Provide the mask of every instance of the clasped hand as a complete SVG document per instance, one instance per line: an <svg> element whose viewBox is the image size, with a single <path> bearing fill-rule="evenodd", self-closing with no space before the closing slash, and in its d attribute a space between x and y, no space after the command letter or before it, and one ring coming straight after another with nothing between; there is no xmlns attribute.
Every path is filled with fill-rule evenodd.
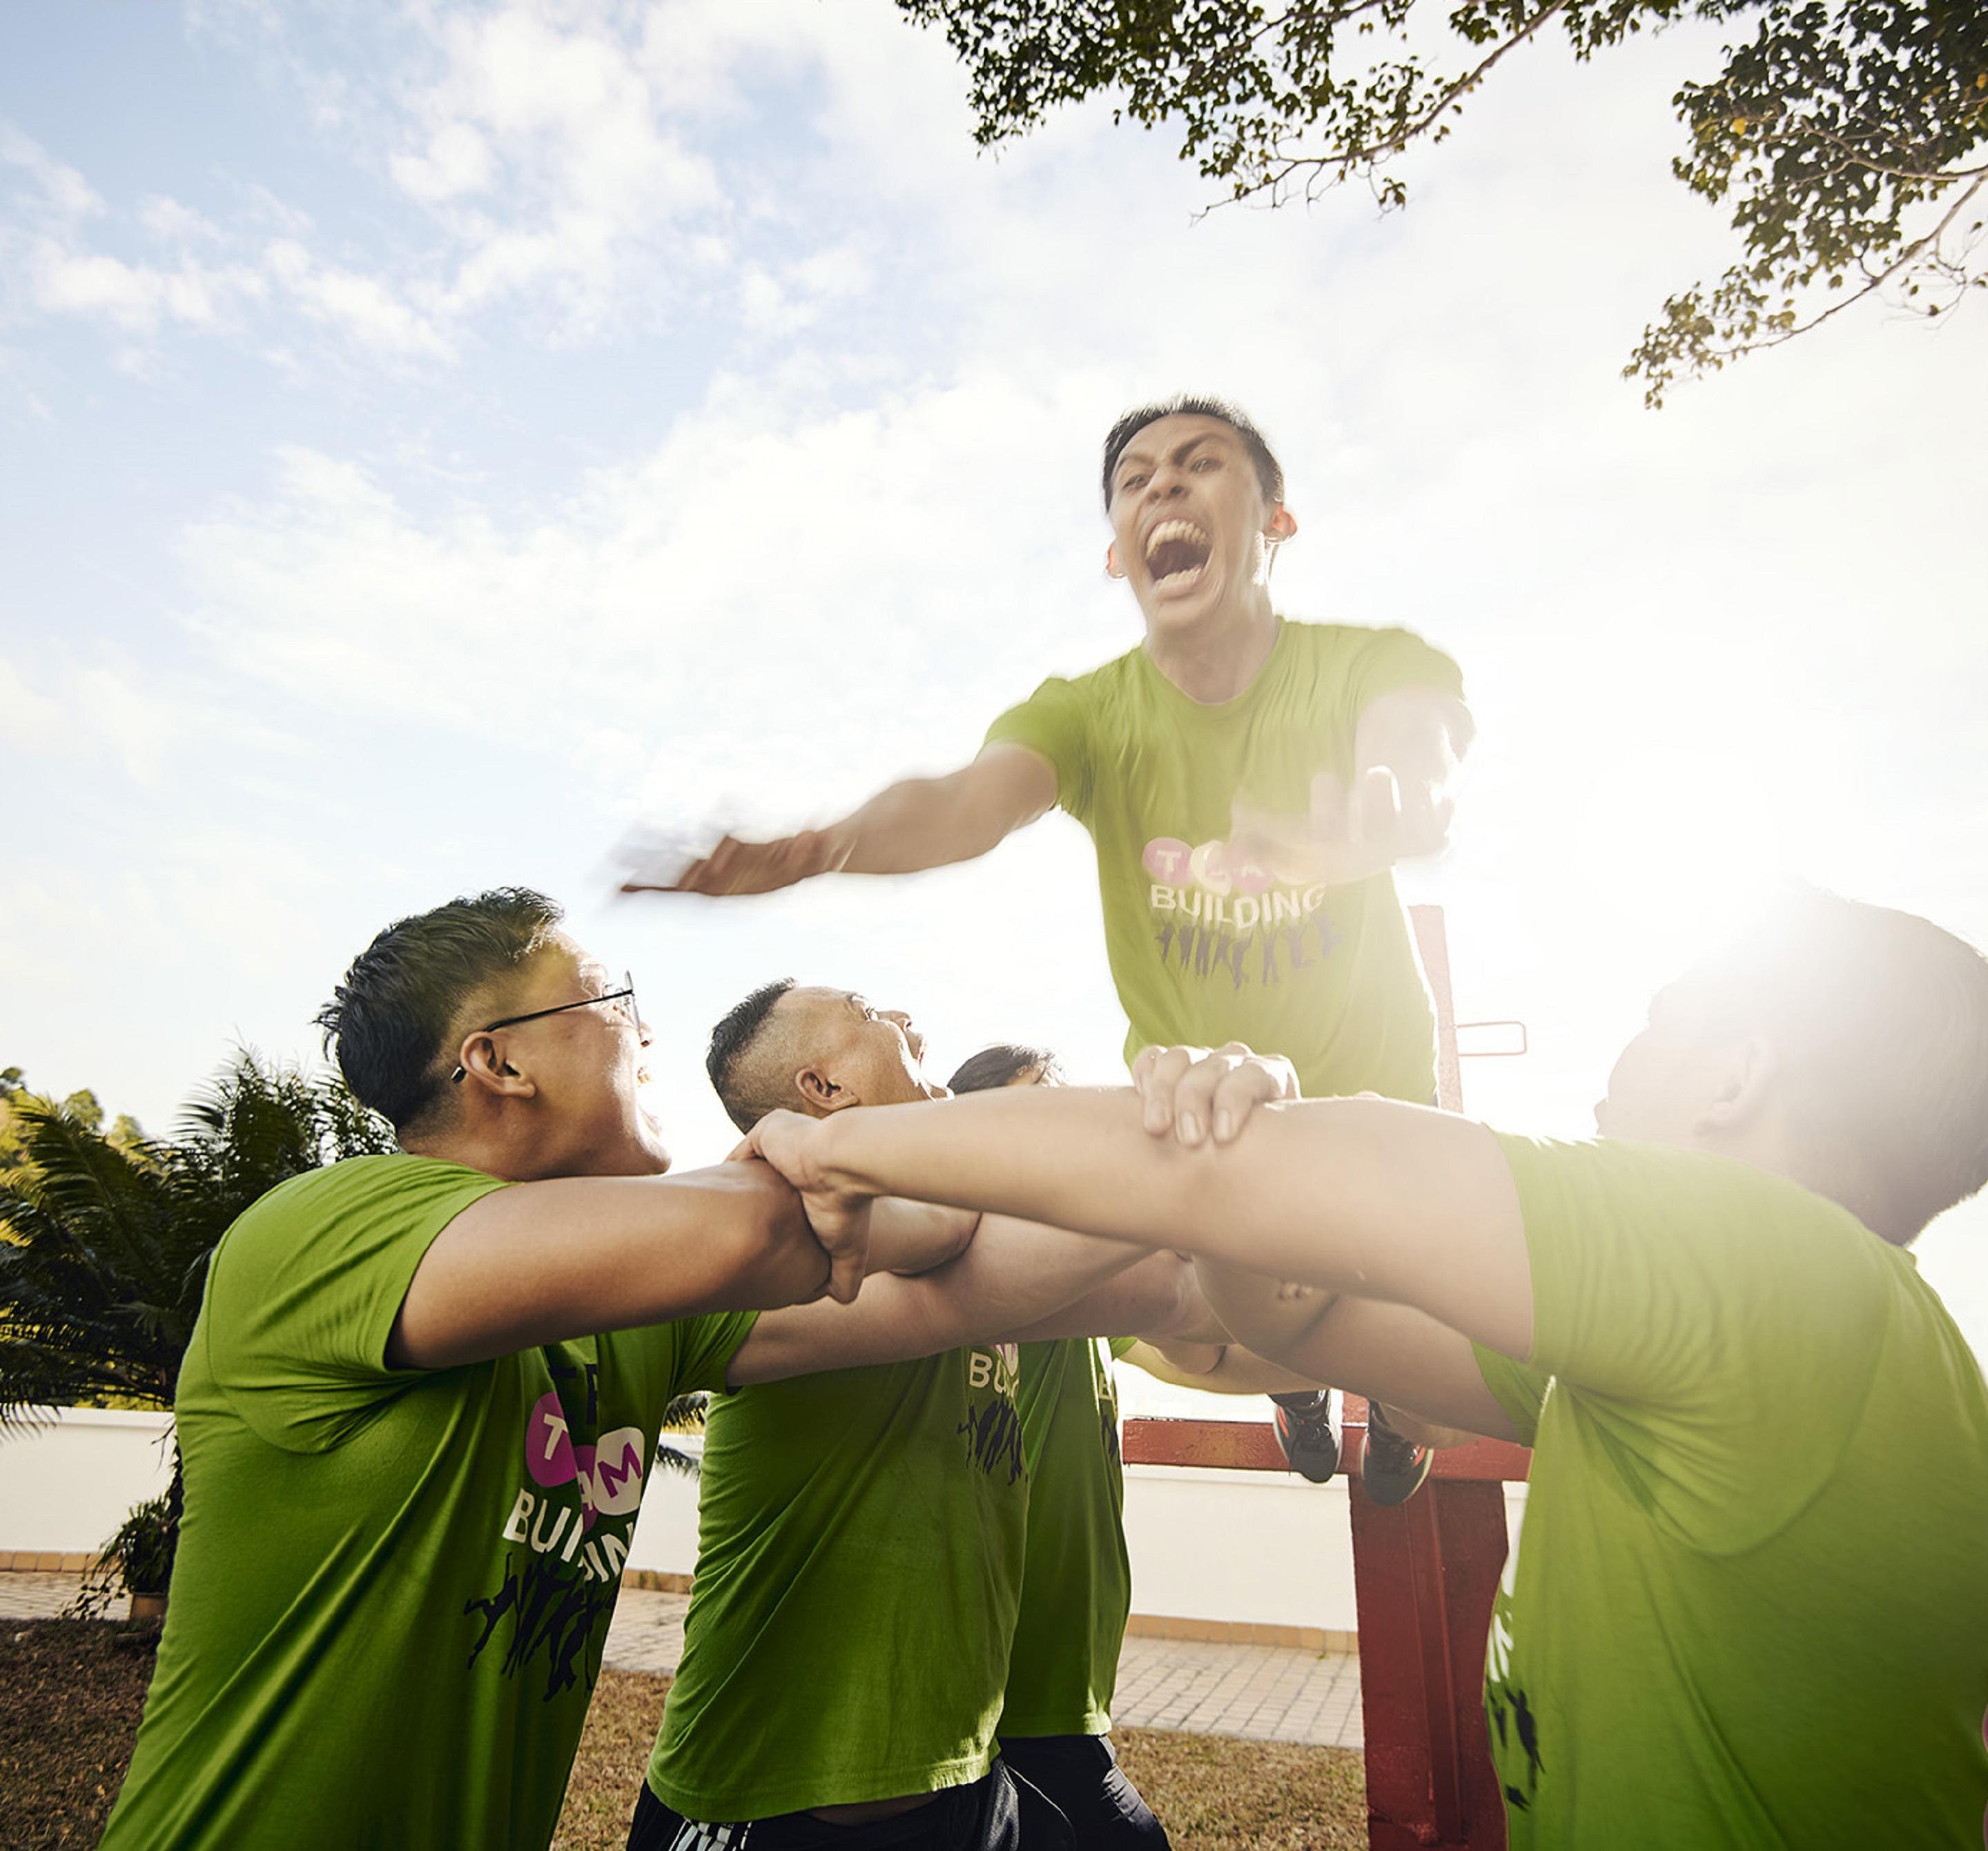
<svg viewBox="0 0 1988 1851"><path fill-rule="evenodd" d="M792 1111L777 1110L765 1115L730 1155L730 1161L764 1160L799 1193L812 1231L830 1261L828 1296L844 1304L855 1300L867 1270L872 1196L830 1183L823 1160L822 1140L827 1123Z"/></svg>
<svg viewBox="0 0 1988 1851"><path fill-rule="evenodd" d="M1215 1050L1182 1046L1147 1047L1136 1057L1132 1075L1145 1130L1191 1147L1232 1142L1258 1106L1300 1097L1296 1071L1283 1057L1258 1055L1239 1042ZM874 1195L835 1178L827 1163L825 1142L832 1122L777 1110L764 1117L732 1154L733 1160L763 1159L799 1193L812 1231L830 1261L830 1295L840 1303L854 1300L865 1273ZM1045 1092L1040 1109L1053 1109L1053 1092ZM937 1112L950 1109L938 1103L920 1109Z"/></svg>
<svg viewBox="0 0 1988 1851"><path fill-rule="evenodd" d="M1232 1142L1258 1105L1300 1098L1299 1081L1291 1063L1282 1056L1257 1054L1241 1042L1232 1041L1215 1051L1190 1046L1148 1046L1134 1058L1132 1081L1142 1102L1142 1122L1147 1132L1158 1137L1171 1134L1184 1146L1199 1146L1211 1136L1218 1145Z"/></svg>

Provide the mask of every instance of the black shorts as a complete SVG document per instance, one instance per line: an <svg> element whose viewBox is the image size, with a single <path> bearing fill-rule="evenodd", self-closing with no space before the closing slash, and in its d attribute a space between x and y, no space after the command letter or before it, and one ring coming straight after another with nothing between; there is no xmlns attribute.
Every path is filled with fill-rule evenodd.
<svg viewBox="0 0 1988 1851"><path fill-rule="evenodd" d="M1167 1833L1131 1782L1119 1768L1109 1736L1064 1735L1006 1738L1001 1742L1002 1758L1017 1777L1041 1792L1067 1819L1077 1845L1090 1851L1168 1851Z"/></svg>
<svg viewBox="0 0 1988 1851"><path fill-rule="evenodd" d="M749 1822L708 1824L687 1819L661 1802L644 1782L639 1792L626 1851L1073 1851L1077 1843L1059 1812L1024 1781L1015 1781L999 1759L988 1774L970 1785L939 1790L928 1802L903 1813L860 1826L837 1825L802 1811Z"/></svg>

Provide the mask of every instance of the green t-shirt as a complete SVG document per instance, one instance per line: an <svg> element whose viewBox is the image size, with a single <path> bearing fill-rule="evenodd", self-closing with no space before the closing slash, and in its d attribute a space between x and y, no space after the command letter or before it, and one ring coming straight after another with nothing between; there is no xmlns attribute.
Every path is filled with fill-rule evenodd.
<svg viewBox="0 0 1988 1851"><path fill-rule="evenodd" d="M1988 1793L1988 1396L1978 1364L1909 1254L1878 1239L1845 1211L1781 1177L1691 1152L1623 1142L1557 1146L1504 1138L1530 1251L1535 1317L1534 1353L1519 1368L1486 1366L1485 1379L1536 1446L1522 1540L1496 1602L1487 1660L1486 1711L1515 1851L1763 1847L1945 1851L1980 1842Z"/></svg>
<svg viewBox="0 0 1988 1851"><path fill-rule="evenodd" d="M1414 685L1461 698L1461 675L1451 659L1408 631L1282 621L1271 655L1245 692L1222 704L1199 704L1166 680L1142 646L1076 680L1051 679L992 723L987 741L1026 746L1055 768L1060 805L1087 827L1095 844L1110 968L1130 1024L1126 1057L1149 1043L1216 1044L1232 1038L1292 1059L1306 1094L1320 1096L1368 1090L1425 1103L1434 1093L1434 1017L1391 875L1337 888L1287 883L1227 854L1232 805L1239 797L1259 807L1296 814L1308 807L1313 776L1325 770L1351 777L1357 717L1378 695Z"/></svg>
<svg viewBox="0 0 1988 1851"><path fill-rule="evenodd" d="M388 1369L382 1358L414 1270L435 1235L499 1181L448 1163L399 1155L356 1159L292 1179L248 1209L218 1246L178 1389L187 1502L166 1629L129 1773L103 1843L112 1851L279 1844L292 1851L454 1845L543 1849L554 1832L664 1406L674 1393L716 1386L754 1318L722 1315L536 1348L472 1366L430 1372Z"/></svg>
<svg viewBox="0 0 1988 1851"><path fill-rule="evenodd" d="M990 1765L1023 1568L1028 1479L1015 1394L1018 1347L1011 1343L955 1350L915 1362L836 1371L739 1389L714 1400L705 1429L698 1562L681 1663L647 1771L653 1792L686 1818L722 1823L937 1790L978 1780Z"/></svg>
<svg viewBox="0 0 1988 1851"><path fill-rule="evenodd" d="M1122 1522L1124 1494L1117 1400L1104 1341L1078 1338L1023 1344L1018 1399L1030 1485L1025 1565L999 1730L1002 1738L1105 1734L1131 1599L1130 1562Z"/></svg>

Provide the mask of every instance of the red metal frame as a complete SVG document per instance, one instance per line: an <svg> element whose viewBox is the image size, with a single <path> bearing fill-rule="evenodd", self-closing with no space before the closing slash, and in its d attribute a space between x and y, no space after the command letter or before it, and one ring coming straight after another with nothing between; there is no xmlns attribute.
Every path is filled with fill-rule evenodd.
<svg viewBox="0 0 1988 1851"><path fill-rule="evenodd" d="M1527 1477L1530 1453L1514 1444L1484 1441L1437 1453L1428 1485L1401 1507L1383 1509L1368 1498L1355 1472L1349 1480L1361 1664L1370 1851L1506 1851L1503 1805L1489 1753L1481 1692L1491 1606L1508 1550L1503 1482ZM1282 1470L1286 1465L1271 1428L1264 1423L1134 1419L1124 1423L1122 1454L1127 1463ZM1461 1110L1461 1080L1445 930L1440 908L1415 906L1408 910L1439 1020L1438 1102L1445 1110ZM1356 1460L1368 1416L1364 1400L1347 1396L1344 1457Z"/></svg>

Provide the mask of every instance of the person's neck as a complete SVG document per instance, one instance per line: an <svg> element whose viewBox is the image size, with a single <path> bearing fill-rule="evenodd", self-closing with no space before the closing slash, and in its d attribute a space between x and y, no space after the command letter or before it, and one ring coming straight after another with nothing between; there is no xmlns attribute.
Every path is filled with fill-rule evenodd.
<svg viewBox="0 0 1988 1851"><path fill-rule="evenodd" d="M1250 686L1273 650L1279 627L1266 589L1258 586L1241 609L1219 609L1182 631L1157 634L1149 625L1144 644L1148 654L1161 675L1190 699L1205 706L1235 699Z"/></svg>
<svg viewBox="0 0 1988 1851"><path fill-rule="evenodd" d="M633 1159L624 1166L545 1147L538 1141L523 1142L493 1127L461 1127L424 1137L417 1134L404 1135L399 1140L407 1153L449 1162L509 1182L522 1182L595 1175L631 1175L655 1173Z"/></svg>

